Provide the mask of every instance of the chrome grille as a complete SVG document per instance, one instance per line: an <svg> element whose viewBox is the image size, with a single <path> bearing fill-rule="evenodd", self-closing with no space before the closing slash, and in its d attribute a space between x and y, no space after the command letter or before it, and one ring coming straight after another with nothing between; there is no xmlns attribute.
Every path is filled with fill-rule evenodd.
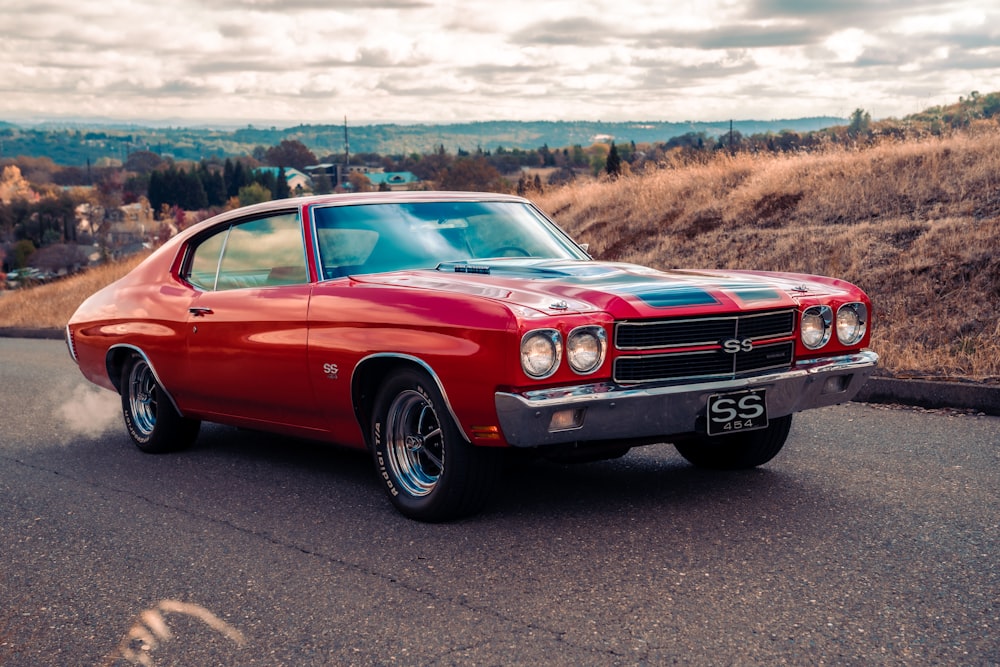
<svg viewBox="0 0 1000 667"><path fill-rule="evenodd" d="M727 338L749 338L753 340L789 336L794 333L795 310L784 310L755 314L685 319L681 320L629 321L618 323L615 329L615 347L624 350L636 350L694 346L713 344Z"/></svg>
<svg viewBox="0 0 1000 667"><path fill-rule="evenodd" d="M633 351L656 350L655 353L622 355L614 362L614 380L623 383L694 378L730 378L737 375L790 367L794 356L795 340L786 340L794 334L795 310L783 310L755 314L641 322L619 322L615 329L615 347L620 350ZM721 343L728 339L753 341L753 348L734 354L723 351ZM672 348L696 348L706 349L668 351Z"/></svg>

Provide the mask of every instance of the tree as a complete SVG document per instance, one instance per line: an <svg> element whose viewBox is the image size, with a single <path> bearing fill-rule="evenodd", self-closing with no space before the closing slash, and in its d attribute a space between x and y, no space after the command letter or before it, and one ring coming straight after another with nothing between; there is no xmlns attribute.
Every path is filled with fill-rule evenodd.
<svg viewBox="0 0 1000 667"><path fill-rule="evenodd" d="M23 177L20 168L14 165L3 166L2 172L0 172L0 202L7 203L14 199L30 200L35 198L35 194L28 180Z"/></svg>
<svg viewBox="0 0 1000 667"><path fill-rule="evenodd" d="M409 170L423 180L437 181L441 179L454 160L446 151L441 143L434 152L428 155L423 156L416 160Z"/></svg>
<svg viewBox="0 0 1000 667"><path fill-rule="evenodd" d="M238 194L240 206L246 206L272 200L271 191L265 186L255 182L241 188Z"/></svg>
<svg viewBox="0 0 1000 667"><path fill-rule="evenodd" d="M202 161L199 167L198 173L204 190L206 194L207 205L211 207L217 207L225 204L227 197L226 187L223 174L216 169L209 168L206 162Z"/></svg>
<svg viewBox="0 0 1000 667"><path fill-rule="evenodd" d="M621 174L622 165L621 164L621 159L617 149L616 144L612 141L605 165L605 170L612 179L618 178Z"/></svg>
<svg viewBox="0 0 1000 667"><path fill-rule="evenodd" d="M869 135L871 130L871 118L870 114L861 108L857 108L852 112L848 129L848 136L856 139L860 137Z"/></svg>
<svg viewBox="0 0 1000 667"><path fill-rule="evenodd" d="M440 187L444 190L471 191L503 191L503 182L498 171L488 163L485 157L481 155L477 155L458 159L446 169L440 180Z"/></svg>
<svg viewBox="0 0 1000 667"><path fill-rule="evenodd" d="M285 170L284 166L279 166L275 186L273 193L275 199L281 199L288 198L291 194L289 185L285 174Z"/></svg>
<svg viewBox="0 0 1000 667"><path fill-rule="evenodd" d="M265 153L265 161L268 165L277 167L282 165L292 167L301 171L307 166L317 164L317 158L301 141L285 139L277 145L267 149Z"/></svg>
<svg viewBox="0 0 1000 667"><path fill-rule="evenodd" d="M329 174L324 171L318 171L313 177L313 190L315 194L330 194L333 190L333 186Z"/></svg>
<svg viewBox="0 0 1000 667"><path fill-rule="evenodd" d="M125 170L141 174L148 174L161 165L163 160L160 156L152 152L143 150L130 153L124 165Z"/></svg>
<svg viewBox="0 0 1000 667"><path fill-rule="evenodd" d="M348 176L347 180L351 185L354 192L369 192L373 190L372 184L369 178L364 174L356 172L351 172Z"/></svg>
<svg viewBox="0 0 1000 667"><path fill-rule="evenodd" d="M11 265L15 268L23 268L27 266L29 258L36 252L36 248L32 241L27 239L23 239L14 244L12 255L13 255Z"/></svg>
<svg viewBox="0 0 1000 667"><path fill-rule="evenodd" d="M251 174L252 170L239 160L232 163L227 159L223 174L226 190L227 197L234 197L238 195L239 190L252 182Z"/></svg>
<svg viewBox="0 0 1000 667"><path fill-rule="evenodd" d="M64 271L71 273L86 265L88 261L86 254L75 244L56 243L39 249L30 259L32 266L53 273Z"/></svg>

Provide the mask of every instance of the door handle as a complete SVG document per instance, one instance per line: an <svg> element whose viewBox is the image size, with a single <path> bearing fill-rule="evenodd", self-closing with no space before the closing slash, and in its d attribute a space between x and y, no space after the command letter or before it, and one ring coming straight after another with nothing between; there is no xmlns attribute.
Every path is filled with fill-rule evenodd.
<svg viewBox="0 0 1000 667"><path fill-rule="evenodd" d="M189 313L196 317L201 317L206 315L213 314L212 309L207 307L189 307Z"/></svg>

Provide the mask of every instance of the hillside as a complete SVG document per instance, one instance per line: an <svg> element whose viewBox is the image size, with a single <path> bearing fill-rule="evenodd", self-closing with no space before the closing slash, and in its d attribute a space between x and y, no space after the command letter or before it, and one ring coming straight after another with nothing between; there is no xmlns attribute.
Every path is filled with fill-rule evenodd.
<svg viewBox="0 0 1000 667"><path fill-rule="evenodd" d="M1000 380L1000 130L994 122L987 122L951 137L886 143L863 150L833 149L818 153L786 156L718 155L707 164L662 169L650 174L551 190L536 199L562 226L601 259L627 261L659 267L738 268L816 273L844 278L863 287L874 300L873 348L882 355L884 369L901 376L942 376Z"/></svg>
<svg viewBox="0 0 1000 667"><path fill-rule="evenodd" d="M340 124L261 128L252 126L240 128L150 127L136 124L52 123L24 126L0 122L0 159L21 156L50 158L57 165L74 166L124 161L131 152L146 150L178 160L199 160L212 157L234 157L251 155L255 148L273 146L284 140L299 140L319 157L344 153L344 126ZM729 122L642 122L622 123L573 121L541 122L494 121L451 124L399 124L353 125L347 129L351 152L390 155L431 154L443 145L452 154L459 150L536 149L545 145L552 147L588 146L602 138L610 137L619 142L664 142L687 133L721 136L730 131ZM762 121L752 120L733 121L733 131L744 135L783 131L807 132L845 123L845 119L828 117Z"/></svg>

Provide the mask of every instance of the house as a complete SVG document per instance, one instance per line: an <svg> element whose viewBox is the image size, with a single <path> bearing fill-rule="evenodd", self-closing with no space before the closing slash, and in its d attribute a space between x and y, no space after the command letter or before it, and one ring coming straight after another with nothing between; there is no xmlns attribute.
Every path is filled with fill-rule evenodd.
<svg viewBox="0 0 1000 667"><path fill-rule="evenodd" d="M392 191L403 190L412 190L417 188L420 184L420 180L414 173L407 171L401 172L393 172L367 173L366 175L369 180L376 189L387 189Z"/></svg>
<svg viewBox="0 0 1000 667"><path fill-rule="evenodd" d="M304 192L312 190L312 178L308 175L297 169L290 167L283 167L285 178L290 190L294 194L300 194ZM269 173L277 179L280 167L259 167L254 170L255 173Z"/></svg>
<svg viewBox="0 0 1000 667"><path fill-rule="evenodd" d="M373 174L381 173L384 171L382 167L375 167L364 165L346 165L342 163L323 163L315 165L307 166L304 169L314 178L321 174L325 174L329 178L331 185L347 185L350 174L360 174L368 177Z"/></svg>

